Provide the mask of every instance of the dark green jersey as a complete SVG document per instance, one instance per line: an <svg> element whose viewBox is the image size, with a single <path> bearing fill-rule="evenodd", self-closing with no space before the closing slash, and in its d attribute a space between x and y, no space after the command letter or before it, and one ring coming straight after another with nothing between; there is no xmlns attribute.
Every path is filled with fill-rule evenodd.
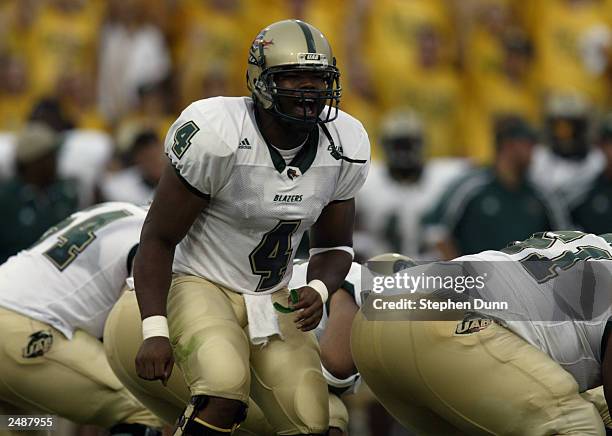
<svg viewBox="0 0 612 436"><path fill-rule="evenodd" d="M593 183L589 188L577 201L576 205L571 209L571 217L574 223L586 232L598 234L612 232L612 180L602 173Z"/></svg>
<svg viewBox="0 0 612 436"><path fill-rule="evenodd" d="M0 202L2 209L0 216L0 262L4 262L9 257L30 246L49 228L76 211L78 205L77 186L72 180L59 180L42 192L18 179L14 178L0 185Z"/></svg>
<svg viewBox="0 0 612 436"><path fill-rule="evenodd" d="M429 240L450 236L456 244L461 254L471 254L486 250L503 248L509 241L525 239L533 233L568 227L562 209L527 181L515 190L510 190L501 183L492 169L477 169L465 176L450 187L433 210L426 216L425 221Z"/></svg>

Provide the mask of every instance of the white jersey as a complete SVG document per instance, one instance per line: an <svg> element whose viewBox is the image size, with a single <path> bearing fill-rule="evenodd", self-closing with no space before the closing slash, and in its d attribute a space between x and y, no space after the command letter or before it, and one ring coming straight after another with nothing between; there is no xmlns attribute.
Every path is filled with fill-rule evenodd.
<svg viewBox="0 0 612 436"><path fill-rule="evenodd" d="M470 168L469 161L462 159L445 158L428 161L419 180L413 183L401 183L392 178L386 165L379 163L373 163L367 181L357 197L356 204L360 225L364 233L376 239L370 243L365 237L363 243L354 243L357 252L367 253L367 257L384 252L396 251L412 257L421 255L424 244L423 238L422 219L425 213L434 206L450 182Z"/></svg>
<svg viewBox="0 0 612 436"><path fill-rule="evenodd" d="M566 159L556 154L547 146L539 145L534 151L532 162L530 168L529 175L531 179L539 188L545 192L550 192L564 197L571 196L574 190L587 185L596 175L602 171L605 165L605 159L602 152L597 148L592 148L584 159Z"/></svg>
<svg viewBox="0 0 612 436"><path fill-rule="evenodd" d="M497 318L508 328L548 355L574 376L582 392L601 384L601 343L606 325L612 314L612 234L599 236L577 232L545 232L500 251L487 251L457 258L452 262L467 262L479 274L487 274L486 286L477 292L485 301L508 302L508 310L480 310L476 312Z"/></svg>
<svg viewBox="0 0 612 436"><path fill-rule="evenodd" d="M353 262L342 286L347 292L351 293L358 307L362 306L361 283L362 266L360 264ZM357 373L345 380L340 380L336 378L322 365L322 372L329 386L339 389L343 393L355 393L360 383L360 374ZM307 284L307 275L308 261L294 266L293 271L293 275L289 284L289 289L299 288ZM319 341L327 325L329 315L328 310L328 306L324 305L323 310L323 314L320 322L315 329L314 332Z"/></svg>
<svg viewBox="0 0 612 436"><path fill-rule="evenodd" d="M132 202L138 204L146 204L152 200L155 193L155 186L148 185L144 179L140 171L137 167L133 166L115 173L107 174L100 183L100 190L103 197L109 201L119 201Z"/></svg>
<svg viewBox="0 0 612 436"><path fill-rule="evenodd" d="M96 130L82 129L74 129L67 133L59 153L58 162L58 174L68 178L73 178L78 181L80 205L84 207L93 203L96 187L101 180L108 165L112 158L114 149L113 141L110 135Z"/></svg>
<svg viewBox="0 0 612 436"><path fill-rule="evenodd" d="M112 138L107 134L99 131L87 129L75 129L67 132L58 155L58 174L65 178L72 178L78 180L79 198L79 203L83 206L91 204L93 200L95 187L101 180L105 170L112 157L113 151L113 145ZM1 132L0 137L0 179L11 177L15 174L15 151L17 144L17 136L12 133Z"/></svg>
<svg viewBox="0 0 612 436"><path fill-rule="evenodd" d="M144 209L128 203L103 203L103 204L75 213L45 233L37 244L8 259L0 268L0 306L9 309L53 326L70 339L75 329L81 329L98 338L102 337L104 325L109 312L117 300L129 272L130 265L146 214Z"/></svg>
<svg viewBox="0 0 612 436"><path fill-rule="evenodd" d="M176 249L173 272L203 277L240 293L271 293L287 285L291 276L292 260L304 232L314 224L324 207L334 201L352 199L368 177L370 146L367 134L360 122L340 110L337 120L316 129L289 165L272 146L268 146L258 130L254 116L254 104L250 98L217 97L198 101L187 107L169 130L165 143L165 150L181 179L194 193L210 198L210 206L201 213Z"/></svg>

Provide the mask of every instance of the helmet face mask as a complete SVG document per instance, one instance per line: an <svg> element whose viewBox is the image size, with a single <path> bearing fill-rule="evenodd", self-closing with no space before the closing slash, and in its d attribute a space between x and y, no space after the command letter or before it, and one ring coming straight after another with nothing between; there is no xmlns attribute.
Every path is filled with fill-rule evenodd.
<svg viewBox="0 0 612 436"><path fill-rule="evenodd" d="M582 118L559 117L555 118L549 118L546 123L549 136L549 142L553 151L559 156L570 159L582 159L588 154L589 146L589 126L586 117Z"/></svg>
<svg viewBox="0 0 612 436"><path fill-rule="evenodd" d="M272 105L270 109L278 116L288 121L309 124L323 123L328 122L336 118L341 94L341 89L339 85L339 71L334 67L321 68L277 67L266 70L261 76L271 97ZM324 88L303 88L281 87L278 83L283 75L290 75L295 73L302 74L310 74L321 78L317 81L323 82ZM297 106L302 114L289 112L287 106Z"/></svg>
<svg viewBox="0 0 612 436"><path fill-rule="evenodd" d="M555 154L567 159L584 159L589 152L592 130L590 113L591 107L588 101L583 95L576 93L563 93L549 95L545 110L545 120L546 140Z"/></svg>
<svg viewBox="0 0 612 436"><path fill-rule="evenodd" d="M339 78L341 74L337 68L328 42L316 28L298 20L287 20L270 25L257 36L250 49L247 73L247 85L253 95L253 99L265 109L284 121L295 124L308 125L330 122L337 117L341 93ZM310 80L303 80L308 86L300 86L301 80L285 79L302 77L312 75Z"/></svg>
<svg viewBox="0 0 612 436"><path fill-rule="evenodd" d="M396 109L386 115L381 122L381 132L379 140L383 147L389 171L393 179L402 182L414 182L420 178L424 165L425 160L424 133L421 118L413 109L406 107Z"/></svg>
<svg viewBox="0 0 612 436"><path fill-rule="evenodd" d="M403 136L392 138L383 138L382 143L387 159L389 169L394 177L398 179L415 180L419 178L422 172L424 164L424 154L422 138L418 137Z"/></svg>

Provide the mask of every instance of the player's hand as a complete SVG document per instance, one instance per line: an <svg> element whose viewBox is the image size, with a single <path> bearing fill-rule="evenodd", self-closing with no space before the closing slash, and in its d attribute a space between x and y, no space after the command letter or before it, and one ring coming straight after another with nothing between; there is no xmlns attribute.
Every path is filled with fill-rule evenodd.
<svg viewBox="0 0 612 436"><path fill-rule="evenodd" d="M136 369L138 376L146 380L161 380L165 387L172 372L174 361L172 349L169 339L162 336L155 336L145 340L141 345L135 360Z"/></svg>
<svg viewBox="0 0 612 436"><path fill-rule="evenodd" d="M289 297L289 305L296 311L297 315L294 321L299 329L305 332L314 329L320 321L323 313L323 303L320 294L310 287L306 286L297 289L297 293L299 298L297 302L293 303Z"/></svg>

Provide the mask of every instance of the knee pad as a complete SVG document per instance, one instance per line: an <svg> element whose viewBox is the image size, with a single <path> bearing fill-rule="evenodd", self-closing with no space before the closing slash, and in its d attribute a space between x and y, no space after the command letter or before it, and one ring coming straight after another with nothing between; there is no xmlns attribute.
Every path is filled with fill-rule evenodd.
<svg viewBox="0 0 612 436"><path fill-rule="evenodd" d="M122 423L114 426L109 429L110 436L162 436L162 432L153 428L140 424L130 424Z"/></svg>
<svg viewBox="0 0 612 436"><path fill-rule="evenodd" d="M221 328L217 326L200 330L191 336L201 338L201 342L183 364L190 369L191 379L189 384L196 387L196 393L200 380L206 380L206 388L218 393L246 393L250 384L250 371L248 349L248 340L244 336L244 332L238 326L229 324Z"/></svg>
<svg viewBox="0 0 612 436"><path fill-rule="evenodd" d="M178 421L175 432L172 436L202 436L225 435L231 435L240 425L246 419L248 408L247 404L242 403L234 419L234 424L229 428L222 428L206 422L197 416L200 411L205 407L209 400L209 397L205 395L193 396Z"/></svg>

